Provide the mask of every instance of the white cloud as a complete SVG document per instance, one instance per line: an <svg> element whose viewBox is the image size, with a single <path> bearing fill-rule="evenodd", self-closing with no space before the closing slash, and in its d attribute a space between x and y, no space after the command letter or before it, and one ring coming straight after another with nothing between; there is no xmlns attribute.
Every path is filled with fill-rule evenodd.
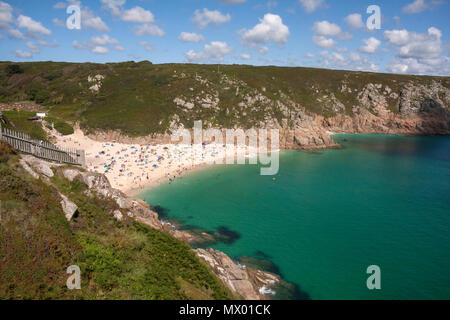
<svg viewBox="0 0 450 320"><path fill-rule="evenodd" d="M150 35L154 36L161 37L165 35L165 32L157 26L156 25L148 24L143 24L135 28L134 32L136 36L141 36Z"/></svg>
<svg viewBox="0 0 450 320"><path fill-rule="evenodd" d="M33 53L39 53L40 51L40 50L39 46L34 43L30 41L28 41L27 43L26 41L26 45L30 52Z"/></svg>
<svg viewBox="0 0 450 320"><path fill-rule="evenodd" d="M0 29L2 26L6 26L8 24L13 22L14 20L13 13L12 15L13 8L7 3L0 1Z"/></svg>
<svg viewBox="0 0 450 320"><path fill-rule="evenodd" d="M92 54L93 53L100 54L107 54L109 53L109 49L105 47L101 46L96 46L91 49Z"/></svg>
<svg viewBox="0 0 450 320"><path fill-rule="evenodd" d="M283 24L282 18L278 15L267 13L269 14L265 14L263 19L260 19L260 23L256 25L250 30L242 30L240 31L242 43L244 45L255 48L264 54L269 49L261 44L271 43L272 42L281 45L287 42L290 34L289 28Z"/></svg>
<svg viewBox="0 0 450 320"><path fill-rule="evenodd" d="M91 40L92 43L96 45L106 45L115 44L119 44L119 41L116 39L112 38L105 34L102 36L94 36Z"/></svg>
<svg viewBox="0 0 450 320"><path fill-rule="evenodd" d="M323 48L329 49L335 46L336 42L331 38L327 38L323 36L313 36L313 38L312 39L315 44L320 47Z"/></svg>
<svg viewBox="0 0 450 320"><path fill-rule="evenodd" d="M325 4L323 0L299 0L299 2L307 13L311 13L320 8L321 6L322 8Z"/></svg>
<svg viewBox="0 0 450 320"><path fill-rule="evenodd" d="M20 14L17 20L17 24L20 28L24 28L25 29L31 34L40 33L46 35L50 35L51 31L43 26L40 22L38 22L27 16L21 15Z"/></svg>
<svg viewBox="0 0 450 320"><path fill-rule="evenodd" d="M216 10L212 11L205 8L204 7L203 11L197 10L195 11L194 16L191 21L196 24L201 30L211 24L218 26L221 24L228 22L231 20L231 16L229 14L223 15L220 11Z"/></svg>
<svg viewBox="0 0 450 320"><path fill-rule="evenodd" d="M319 21L314 24L313 28L314 34L312 38L313 41L318 47L330 49L336 45L336 41L329 37L336 37L342 40L349 40L353 35L347 32L343 32L341 28L337 24L331 23L327 21Z"/></svg>
<svg viewBox="0 0 450 320"><path fill-rule="evenodd" d="M51 43L48 42L44 40L40 39L39 40L38 38L37 43L41 46L52 48L60 46L59 45L59 43L55 40Z"/></svg>
<svg viewBox="0 0 450 320"><path fill-rule="evenodd" d="M364 22L363 22L361 14L355 13L347 16L345 19L346 22L350 28L358 29L359 28L364 28L365 26Z"/></svg>
<svg viewBox="0 0 450 320"><path fill-rule="evenodd" d="M182 32L178 38L181 41L186 42L190 42L197 43L205 41L205 39L202 35L194 33L192 33Z"/></svg>
<svg viewBox="0 0 450 320"><path fill-rule="evenodd" d="M60 19L56 18L55 18L51 20L53 21L51 22L53 22L55 26L61 27L65 27L66 25L64 21Z"/></svg>
<svg viewBox="0 0 450 320"><path fill-rule="evenodd" d="M317 66L322 67L337 69L354 70L361 71L378 72L380 67L366 58L361 57L358 53L354 52L349 52L348 54L335 52L322 51L320 56L316 62Z"/></svg>
<svg viewBox="0 0 450 320"><path fill-rule="evenodd" d="M186 52L185 56L188 62L203 62L211 60L220 62L223 61L224 57L232 53L233 49L225 42L214 41L209 44L205 44L203 51L197 51L191 50Z"/></svg>
<svg viewBox="0 0 450 320"><path fill-rule="evenodd" d="M118 16L121 14L122 8L121 8L126 2L126 0L101 0L102 5L103 3L103 8L110 11L111 13L112 14Z"/></svg>
<svg viewBox="0 0 450 320"><path fill-rule="evenodd" d="M340 34L341 34L342 30L341 29L337 24L331 23L327 21L321 21L315 23L313 29L316 33L317 35L328 36L336 36Z"/></svg>
<svg viewBox="0 0 450 320"><path fill-rule="evenodd" d="M122 13L121 18L124 21L130 22L145 23L149 23L154 22L154 15L149 11L142 8L142 7L137 6L133 8L132 9L126 10Z"/></svg>
<svg viewBox="0 0 450 320"><path fill-rule="evenodd" d="M137 45L139 45L145 48L146 51L150 51L154 50L154 47L151 45L146 41L141 41L137 43L139 44Z"/></svg>
<svg viewBox="0 0 450 320"><path fill-rule="evenodd" d="M81 24L82 28L91 29L98 31L110 31L109 27L106 24L100 17L95 15L90 9L86 7L82 7L81 14Z"/></svg>
<svg viewBox="0 0 450 320"><path fill-rule="evenodd" d="M359 50L364 53L367 53L372 54L376 52L381 43L381 41L373 37L369 37L371 38L365 39L363 41L365 44L365 46L360 47Z"/></svg>
<svg viewBox="0 0 450 320"><path fill-rule="evenodd" d="M415 0L414 2L409 4L402 9L403 12L406 13L412 14L419 13L427 9L428 8L428 4L424 1L426 0Z"/></svg>
<svg viewBox="0 0 450 320"><path fill-rule="evenodd" d="M244 53L240 55L240 58L244 60L249 60L253 57L249 54Z"/></svg>
<svg viewBox="0 0 450 320"><path fill-rule="evenodd" d="M26 52L21 50L17 50L14 52L17 58L28 59L32 58L32 54L30 52Z"/></svg>
<svg viewBox="0 0 450 320"><path fill-rule="evenodd" d="M108 54L110 51L108 46L112 47L118 51L123 51L124 49L120 44L120 42L116 39L105 34L101 36L94 36L88 41L83 44L79 43L76 39L72 42L72 46L77 49L89 50L93 53L100 54Z"/></svg>
<svg viewBox="0 0 450 320"><path fill-rule="evenodd" d="M443 55L444 51L442 40L442 32L434 27L430 27L427 33L422 33L410 32L406 30L389 30L384 32L384 36L388 41L397 51L395 60L391 62L388 68L391 72L425 74L433 74L448 75L450 72L450 58Z"/></svg>
<svg viewBox="0 0 450 320"><path fill-rule="evenodd" d="M9 38L24 40L27 38L20 30L12 28L8 28L7 27L6 32Z"/></svg>
<svg viewBox="0 0 450 320"><path fill-rule="evenodd" d="M65 9L67 6L68 5L64 2L57 2L53 7L53 8L58 9Z"/></svg>
<svg viewBox="0 0 450 320"><path fill-rule="evenodd" d="M85 46L81 44L76 40L75 39L72 43L72 46L77 49L85 49Z"/></svg>
<svg viewBox="0 0 450 320"><path fill-rule="evenodd" d="M427 10L433 9L438 6L444 3L444 1L442 0L415 0L415 1L403 7L402 11L407 14L416 14L424 11Z"/></svg>
<svg viewBox="0 0 450 320"><path fill-rule="evenodd" d="M81 27L84 29L92 29L98 31L110 31L110 30L106 23L100 17L95 15L93 11L86 6L81 6L80 2L76 0L69 0L66 2L59 2L54 5L54 9L64 9L70 5L75 4L81 7ZM57 26L61 27L65 27L66 25L65 21L55 18L51 21Z"/></svg>

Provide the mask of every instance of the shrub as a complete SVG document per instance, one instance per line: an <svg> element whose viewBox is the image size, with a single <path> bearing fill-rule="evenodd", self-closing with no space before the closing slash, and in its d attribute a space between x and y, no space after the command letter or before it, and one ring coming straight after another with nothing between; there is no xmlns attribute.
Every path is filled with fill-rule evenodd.
<svg viewBox="0 0 450 320"><path fill-rule="evenodd" d="M6 67L6 72L8 76L11 76L15 74L20 74L24 72L24 71L20 65L16 64L11 64Z"/></svg>

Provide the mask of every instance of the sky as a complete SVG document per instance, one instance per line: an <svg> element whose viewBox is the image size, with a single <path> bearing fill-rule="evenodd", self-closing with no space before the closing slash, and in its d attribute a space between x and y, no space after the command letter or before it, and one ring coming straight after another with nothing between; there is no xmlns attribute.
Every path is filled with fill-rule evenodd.
<svg viewBox="0 0 450 320"><path fill-rule="evenodd" d="M450 23L450 0L251 0L68 0L64 1L46 0L0 0L0 61L32 61L109 62L149 60L154 63L208 63L319 67L323 68L411 74L450 75ZM77 19L72 19L66 8L72 5L80 9L79 29L75 28ZM372 4L380 8L379 28L370 28L376 20L369 8Z"/></svg>

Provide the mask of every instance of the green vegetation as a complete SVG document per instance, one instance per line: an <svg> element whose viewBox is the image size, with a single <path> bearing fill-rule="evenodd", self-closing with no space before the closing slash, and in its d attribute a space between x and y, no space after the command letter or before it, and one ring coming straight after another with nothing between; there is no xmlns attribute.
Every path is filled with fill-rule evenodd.
<svg viewBox="0 0 450 320"><path fill-rule="evenodd" d="M25 111L4 111L3 114L9 121L11 124L7 127L14 130L28 134L32 138L38 140L47 140L47 134L43 129L41 123L37 122L29 121L28 119L35 116L36 114L35 112Z"/></svg>
<svg viewBox="0 0 450 320"><path fill-rule="evenodd" d="M344 113L351 115L359 92L369 83L389 86L394 92L410 81L420 84L428 84L435 80L441 82L445 87L450 87L450 78L369 73L306 68L268 67L258 67L243 65L228 65L220 66L220 73L216 65L171 64L154 65L146 61L138 63L132 62L102 64L84 63L65 63L45 62L23 63L0 62L0 99L5 102L31 100L47 106L50 116L72 123L79 121L82 128L88 130L120 130L129 136L139 136L167 132L175 117L179 117L178 123L191 128L194 120L202 120L210 124L225 127L251 127L256 125L266 117L282 119L282 111L274 101L283 101L288 109L293 109L292 103L299 104L312 113L320 114L326 117L336 115L334 111L316 100L322 96L334 94L345 106ZM174 103L174 99L182 97L187 101L206 94L218 95L220 102L217 109L197 107L187 112L181 109ZM245 100L246 95L254 96L258 93L262 93L273 102L269 105L255 104L254 108L239 107L238 103ZM104 77L98 91L91 88L97 83L88 81L88 77L93 77L100 74ZM388 99L389 109L397 113L395 100ZM342 89L343 85L353 89L350 93Z"/></svg>
<svg viewBox="0 0 450 320"><path fill-rule="evenodd" d="M119 222L110 213L118 208L115 202L87 196L84 192L88 187L77 180L70 182L62 177L58 170L50 185L33 179L18 163L18 158L6 144L0 143L0 198L1 202L0 223L0 299L229 299L234 297L211 272L205 264L197 258L187 245L165 233L153 229L127 218L124 212L124 222ZM61 209L58 198L58 191L69 197L79 208L78 216L71 222L67 222ZM69 265L79 265L82 273L82 290L69 291L66 286L67 277L66 270Z"/></svg>
<svg viewBox="0 0 450 320"><path fill-rule="evenodd" d="M43 128L40 122L33 121L29 121L30 118L35 117L36 113L29 111L18 111L15 110L11 111L3 111L3 115L8 119L10 123L7 127L11 129L25 133L29 135L34 139L41 140L47 140L47 135ZM64 135L69 135L74 133L73 127L65 121L59 119L54 117L47 117L45 120L48 129L52 129L52 123L54 124L54 128L59 132Z"/></svg>

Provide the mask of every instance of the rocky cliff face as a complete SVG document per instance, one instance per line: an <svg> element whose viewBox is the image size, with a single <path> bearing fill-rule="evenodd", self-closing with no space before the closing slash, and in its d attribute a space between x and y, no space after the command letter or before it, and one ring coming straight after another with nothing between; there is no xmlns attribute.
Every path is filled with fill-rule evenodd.
<svg viewBox="0 0 450 320"><path fill-rule="evenodd" d="M450 90L439 81L433 80L426 84L412 81L399 83L393 80L386 84L368 83L360 89L352 88L343 80L339 89L334 92L327 90L322 91L318 88L312 96L312 102L320 112L311 112L304 104L298 103L289 95L279 92L276 97L269 98L265 88L249 90L249 85L242 81L233 81L223 75L221 85L226 86L228 91L233 92L238 110L230 118L246 117L250 114L256 113L265 115L249 122L253 126L242 129L257 128L278 129L280 133L280 147L284 149L317 149L337 147L331 137L331 133L374 133L444 135L450 134ZM145 137L131 138L117 131L100 131L89 136L94 139L104 141L117 141L127 143L172 143L170 133L184 127L181 118L187 118L191 121L201 119L204 112L218 113L222 111L219 106L221 101L215 84L198 77L197 81L206 87L201 96L190 94L178 97L173 101L179 111L172 117L169 131L165 134L157 134ZM203 124L205 128L214 128L223 129L205 120ZM241 128L238 124L229 126L235 129Z"/></svg>
<svg viewBox="0 0 450 320"><path fill-rule="evenodd" d="M450 90L434 80L429 86L410 83L401 88L399 92L393 92L390 88L369 84L358 96L358 103L353 108L353 115L339 115L325 119L317 116L316 121L324 128L334 132L357 133L391 133L410 134L443 135L450 134ZM389 105L388 99L392 100Z"/></svg>

